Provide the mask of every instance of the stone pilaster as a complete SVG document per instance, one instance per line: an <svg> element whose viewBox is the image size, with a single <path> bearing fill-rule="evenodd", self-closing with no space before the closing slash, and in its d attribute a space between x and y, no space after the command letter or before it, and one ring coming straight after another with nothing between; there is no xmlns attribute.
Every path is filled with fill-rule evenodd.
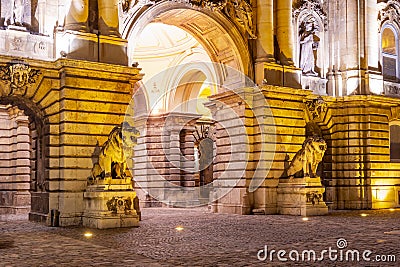
<svg viewBox="0 0 400 267"><path fill-rule="evenodd" d="M1 106L0 110L2 122L0 128L0 133L2 136L0 143L1 150L0 155L0 214L6 213L11 214L23 214L27 216L30 209L30 172L31 168L30 163L30 149L31 149L29 137L30 131L28 117L17 107L13 107Z"/></svg>
<svg viewBox="0 0 400 267"><path fill-rule="evenodd" d="M214 192L210 195L214 212L242 214L251 214L252 205L248 190L249 184L253 173L249 167L251 165L252 139L247 133L253 133L254 129L253 120L253 115L249 107L242 99L247 99L248 103L252 102L252 88L244 88L237 92L229 91L210 97L211 102L207 104L213 115L213 118L216 122L216 157L214 160L214 169L213 174Z"/></svg>
<svg viewBox="0 0 400 267"><path fill-rule="evenodd" d="M194 125L195 121L191 121L189 124L184 127L180 134L180 139L181 161L181 184L186 187L193 187L196 185L195 170L194 146L195 141L193 134L195 130L195 126Z"/></svg>
<svg viewBox="0 0 400 267"><path fill-rule="evenodd" d="M283 0L281 1L259 1L257 8L257 28L259 29L257 43L257 56L255 66L255 80L256 84L261 85L270 84L268 85L282 86L296 88L301 88L300 82L301 78L301 70L295 67L293 61L294 53L292 15L292 0ZM274 37L277 42L275 47ZM274 60L273 55L277 57Z"/></svg>
<svg viewBox="0 0 400 267"><path fill-rule="evenodd" d="M119 28L118 5L120 1L116 0L98 0L98 28L100 32L102 35L120 37Z"/></svg>
<svg viewBox="0 0 400 267"><path fill-rule="evenodd" d="M257 20L256 20L258 32L257 33L257 37L256 41L257 45L257 57L256 62L274 62L274 16L273 12L274 8L273 4L274 0L257 0L257 9L256 7L257 15L256 13Z"/></svg>
<svg viewBox="0 0 400 267"><path fill-rule="evenodd" d="M293 41L293 37L292 14L292 0L281 0L276 2L277 6L276 7L276 32L277 40L279 48L279 58L280 62L284 65L288 65L293 66L293 54L294 50Z"/></svg>
<svg viewBox="0 0 400 267"><path fill-rule="evenodd" d="M66 18L65 21L65 29L68 30L87 32L88 30L89 7L89 0L71 0L70 8L67 12Z"/></svg>

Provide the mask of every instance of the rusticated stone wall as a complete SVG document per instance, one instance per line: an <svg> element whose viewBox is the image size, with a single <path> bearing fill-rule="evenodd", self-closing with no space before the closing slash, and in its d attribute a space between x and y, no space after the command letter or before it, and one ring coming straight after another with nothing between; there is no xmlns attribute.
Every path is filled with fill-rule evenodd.
<svg viewBox="0 0 400 267"><path fill-rule="evenodd" d="M400 100L382 96L350 96L340 98L327 98L328 110L321 125L324 135L328 143L328 150L325 159L325 184L327 188L326 197L333 209L357 209L380 208L390 208L399 206L400 164L390 161L390 123L399 119L397 111Z"/></svg>
<svg viewBox="0 0 400 267"><path fill-rule="evenodd" d="M8 106L0 106L0 214L27 214L30 209L30 195L29 191L30 187L31 168L30 163L30 151L35 149L31 148L30 137L30 131L28 118L24 113L16 107Z"/></svg>
<svg viewBox="0 0 400 267"><path fill-rule="evenodd" d="M35 129L30 135L32 140L39 140L32 146L41 152L32 156L31 165L35 175L31 175L31 182L32 209L30 215L31 220L50 222L49 214L52 209L60 210L60 226L80 224L83 210L83 192L86 187L86 182L91 173L91 169L101 145L106 141L110 131L124 120L125 113L132 96L134 83L140 79L139 69L100 63L63 59L52 62L45 62L33 60L28 60L18 63L28 65L33 70L39 71L33 82L27 85L23 94L8 90L11 80L3 79L0 84L3 94L0 98L1 103L16 106L25 111L35 125ZM0 57L0 65L5 67L9 64L14 64L11 58Z"/></svg>
<svg viewBox="0 0 400 267"><path fill-rule="evenodd" d="M261 94L251 93L250 89L245 90L241 93L228 92L214 96L210 99L216 102L213 115L216 121L229 128L217 127L217 150L214 168L214 179L220 178L223 172L228 185L238 180L233 189L223 197L214 203L214 211L228 213L250 214L255 210L262 211L266 214L275 214L277 210L277 194L276 190L280 178L284 176L284 171L295 154L301 147L305 139L305 108L303 100L312 92L281 87L267 86L261 88ZM255 191L249 190L252 181L264 180ZM240 123L233 121L229 114L234 115L230 109L234 110ZM224 174L229 163L233 169ZM231 135L223 134L227 131L235 134ZM265 98L269 104L266 106Z"/></svg>
<svg viewBox="0 0 400 267"><path fill-rule="evenodd" d="M324 198L332 209L356 209L391 208L399 206L400 164L390 160L390 123L399 120L399 100L382 96L348 96L339 98L323 97L326 107L315 120L318 130L329 145L318 172L327 189ZM254 120L262 102L253 101L253 106L241 105L244 96L230 92L213 96L212 102L216 100L225 105L217 104L213 114L215 120L221 123L231 121L227 107L233 108L245 126L248 141L240 144L235 137L222 134L222 127L217 127L217 156L214 164L214 179L220 178L228 163L238 167L238 172L230 171L223 176L228 180L239 180L231 191L214 203L214 211L220 212L246 214L256 211L271 214L277 213L277 188L280 178L286 178L285 171L296 152L300 150L306 137L306 125L311 120L305 101L319 97L309 91L270 86L263 86L262 91L273 117L275 132L275 141L267 137L267 141L274 141L276 145L274 151L264 148L260 134L260 127L267 127L268 124L263 125ZM265 181L252 193L249 186L257 168L263 168L273 158L271 168L260 172L265 174ZM247 162L244 173L239 171L243 166L243 161ZM259 157L262 151L268 152L266 158ZM231 123L231 127L241 128L238 123ZM225 151L226 144L231 144L230 148Z"/></svg>

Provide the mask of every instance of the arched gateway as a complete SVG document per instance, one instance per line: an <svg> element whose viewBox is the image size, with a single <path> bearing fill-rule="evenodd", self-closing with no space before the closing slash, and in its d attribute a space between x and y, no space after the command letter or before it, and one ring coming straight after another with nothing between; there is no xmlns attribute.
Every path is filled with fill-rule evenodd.
<svg viewBox="0 0 400 267"><path fill-rule="evenodd" d="M123 11L121 31L123 38L128 39L128 57L130 64L138 64L144 75L141 85L134 98L134 105L136 121L135 125L142 133L136 148L135 165L133 171L138 193L143 201L148 200L153 196L172 205L184 206L208 203L212 187L198 191L199 186L212 183L214 179L212 162L216 152L216 144L208 144L207 154L199 152L204 150L201 140L207 135L209 142L214 138L215 125L209 109L203 106L209 96L234 88L241 88L245 86L247 76L254 76L248 40L250 36L243 21L239 23L238 12L229 13L229 4L215 6L209 1L209 6L192 1L139 1L132 4ZM173 187L171 191L167 184L184 188L181 196ZM162 183L167 189L157 190ZM202 129L210 129L205 135Z"/></svg>

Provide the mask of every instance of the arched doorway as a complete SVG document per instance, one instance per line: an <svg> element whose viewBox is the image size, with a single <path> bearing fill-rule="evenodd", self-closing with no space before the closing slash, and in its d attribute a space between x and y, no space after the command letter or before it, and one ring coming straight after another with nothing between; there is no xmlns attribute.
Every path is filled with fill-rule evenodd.
<svg viewBox="0 0 400 267"><path fill-rule="evenodd" d="M49 212L49 200L48 193L49 185L45 170L45 153L46 155L44 132L44 117L40 110L36 108L36 105L28 100L21 97L0 97L0 104L0 183L1 187L0 194L0 215L15 216L28 219L28 215L32 220L41 221L44 214Z"/></svg>
<svg viewBox="0 0 400 267"><path fill-rule="evenodd" d="M123 23L122 36L128 40L128 56L131 65L138 65L144 75L143 84L134 98L136 109L142 116L144 108L148 111L147 125L141 125L143 121L136 124L137 129L143 127L142 134L136 148L134 174L135 179L144 192L137 192L143 201L148 188L162 188L165 180L172 186L175 185L189 188L212 183L212 160L201 170L196 170L196 155L211 138L196 140L195 133L201 125L212 126L211 113L203 104L208 101L207 97L225 91L224 87L236 88L244 86L246 76L252 76L253 70L247 40L234 23L220 11L193 6L188 3L179 3L171 1L162 1L133 8ZM185 191L178 198L182 205L187 201L196 201L187 196L191 192ZM163 199L167 199L166 192L156 192ZM160 179L156 181L147 179L159 175ZM198 157L197 161L206 162Z"/></svg>

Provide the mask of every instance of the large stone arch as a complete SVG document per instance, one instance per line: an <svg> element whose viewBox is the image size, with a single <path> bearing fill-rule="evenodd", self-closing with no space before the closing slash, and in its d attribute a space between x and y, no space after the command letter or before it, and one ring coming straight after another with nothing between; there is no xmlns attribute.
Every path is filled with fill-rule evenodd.
<svg viewBox="0 0 400 267"><path fill-rule="evenodd" d="M173 1L162 1L155 4L145 5L130 14L124 20L121 31L122 37L128 40L128 58L135 46L135 39L148 24L154 21L176 26L186 31L195 37L205 48L213 62L220 63L239 71L248 76L253 77L253 68L251 62L251 55L248 47L248 43L244 35L231 20L220 11L213 11L208 9L195 7L188 3L181 3ZM218 84L234 84L243 82L243 77L229 77L229 69L221 68L217 70L219 79ZM130 65L136 60L130 58Z"/></svg>
<svg viewBox="0 0 400 267"><path fill-rule="evenodd" d="M196 107L209 100L201 98L201 92L209 91L211 95L222 93L228 89L237 89L245 87L249 77L253 77L253 64L246 33L237 23L232 16L217 8L198 7L191 1L160 1L153 2L147 1L139 1L132 5L126 10L121 21L121 33L123 38L128 40L128 56L130 64L138 62L139 67L143 66L144 85L134 99L135 105L143 105L146 101L149 116L144 119L138 117L136 125L141 132L141 136L135 149L135 163L134 176L137 188L137 192L141 200L149 200L147 193L153 191L149 194L159 200L168 199L173 192L166 187L159 190L154 185L166 181L170 184L180 185L185 188L171 205L204 204L197 187L199 183L198 178L194 172L190 170L195 168L194 132L199 125L210 119L211 113ZM167 67L159 67L164 61L160 58L163 53L160 47L153 52L160 57L154 58L155 65L150 67L143 61L134 57L136 46L141 40L141 34L147 31L147 26L156 23L161 23L184 31L195 39L208 56L207 60L191 60L180 57L173 58ZM153 90L155 82L163 86L157 86L157 90ZM147 84L146 77L152 77ZM185 162L180 159L185 158L189 160Z"/></svg>

